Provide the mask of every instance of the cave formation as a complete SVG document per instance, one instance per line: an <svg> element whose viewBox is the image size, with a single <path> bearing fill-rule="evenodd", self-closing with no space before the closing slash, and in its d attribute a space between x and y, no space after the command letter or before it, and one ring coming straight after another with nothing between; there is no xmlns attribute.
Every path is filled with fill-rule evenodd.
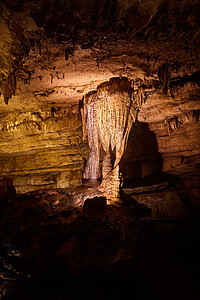
<svg viewBox="0 0 200 300"><path fill-rule="evenodd" d="M1 0L0 7L0 222L0 298L11 299L67 299L125 299L130 297L138 299L196 299L199 292L195 273L199 268L199 259L200 173L199 169L200 145L200 2L196 0L73 0Z"/></svg>
<svg viewBox="0 0 200 300"><path fill-rule="evenodd" d="M113 203L120 202L120 183L119 164L126 148L127 143L130 130L134 121L136 120L140 102L138 103L137 99L133 98L133 92L134 90L132 86L133 82L129 81L127 77L119 78L111 78L109 82L106 82L98 86L96 93L91 93L85 96L82 110L83 132L84 139L88 134L88 139L90 150L89 158L84 170L83 179L96 180L101 176L99 170L100 150L101 144L105 152L102 165L102 180L101 185L98 189L103 192L109 204Z"/></svg>

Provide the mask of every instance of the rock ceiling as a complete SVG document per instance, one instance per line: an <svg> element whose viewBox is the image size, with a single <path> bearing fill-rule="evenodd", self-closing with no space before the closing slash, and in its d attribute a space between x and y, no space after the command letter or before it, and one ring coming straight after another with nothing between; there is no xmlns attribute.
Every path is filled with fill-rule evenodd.
<svg viewBox="0 0 200 300"><path fill-rule="evenodd" d="M0 116L1 120L0 127L2 134L0 138L0 152L3 153L1 173L5 171L5 155L38 149L44 149L58 147L67 147L67 155L77 152L70 145L80 145L81 133L81 122L78 113L78 104L84 95L91 91L96 90L98 85L112 78L125 76L134 81L135 90L142 89L145 102L138 115L138 121L150 124L155 132L162 136L169 135L186 123L194 126L199 119L200 99L200 52L200 2L195 0L183 0L179 1L169 0L104 0L100 1L80 0L48 0L28 1L2 0L0 6ZM23 169L30 170L29 162L23 157L18 158L13 173ZM52 167L52 163L55 153L50 153L45 165ZM63 151L59 159L55 157L60 167L64 165ZM198 141L195 140L193 146L199 148ZM53 166L52 172L58 172L57 166ZM159 147L164 150L165 140ZM80 161L81 154L73 160ZM81 144L82 150L87 146ZM38 161L38 153L34 159ZM159 122L159 127L154 125Z"/></svg>
<svg viewBox="0 0 200 300"><path fill-rule="evenodd" d="M31 100L26 99L26 105L33 105L32 94L36 100L62 104L69 102L77 102L88 92L94 89L102 82L116 76L126 76L144 84L150 91L154 92L158 82L158 69L165 63L169 63L172 67L172 80L181 76L190 75L198 70L200 61L199 54L199 36L200 32L198 11L200 7L198 1L126 1L118 0L90 1L86 0L68 1L41 1L5 1L8 7L3 6L1 10L1 40L0 51L1 63L0 74L2 82L1 89L6 102L13 94L17 93L7 107L1 102L1 110L8 110L11 105L19 109L22 95L31 94ZM14 92L15 79L17 83L17 88Z"/></svg>

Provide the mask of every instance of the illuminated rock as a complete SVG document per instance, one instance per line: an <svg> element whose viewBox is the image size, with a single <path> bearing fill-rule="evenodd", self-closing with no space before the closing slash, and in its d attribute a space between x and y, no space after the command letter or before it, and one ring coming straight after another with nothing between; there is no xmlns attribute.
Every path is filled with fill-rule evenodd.
<svg viewBox="0 0 200 300"><path fill-rule="evenodd" d="M125 77L121 78L111 78L109 82L102 83L97 89L97 93L90 94L85 96L82 112L83 124L83 133L84 139L88 134L88 140L91 151L90 152L88 161L84 173L83 178L88 179L95 179L99 178L99 149L101 144L106 154L103 159L102 174L102 182L99 190L103 191L108 200L112 203L119 200L119 189L120 185L119 166L120 161L124 153L127 144L129 133L133 123L136 119L139 107L133 96L133 89L132 82Z"/></svg>
<svg viewBox="0 0 200 300"><path fill-rule="evenodd" d="M78 109L78 102L88 94L88 104L91 100L95 104L95 97L101 98L96 88L103 83L105 96L106 94L104 84L115 76L122 79L124 75L134 82L134 99L141 108L138 117L138 122L133 123L127 147L120 163L120 171L123 175L124 183L134 184L137 177L142 178L160 172L175 171L183 166L193 167L199 163L200 148L199 141L200 82L199 29L199 1L140 1L131 0L103 1L77 0L72 5L70 1L50 1L38 0L36 6L35 1L11 1L2 0L0 4L0 176L10 176L18 194L39 189L62 188L81 184L81 163L83 171L86 161L81 162L83 157L88 157L89 148L86 142L82 142L81 120ZM98 124L91 120L88 113L88 121L91 128L88 144L92 145L87 165L82 179L97 178L101 176L99 168L99 146L105 144L103 137L111 135L107 128L102 128L102 138L94 129ZM106 189L107 194L118 194L119 186L119 167L113 169L116 158L107 152L103 162L103 174L102 190ZM122 151L118 149L110 152L120 156L123 151L123 141L115 141L110 144L122 145ZM90 114L98 114L96 106ZM121 111L125 119L123 104ZM113 121L119 120L117 114Z"/></svg>
<svg viewBox="0 0 200 300"><path fill-rule="evenodd" d="M100 145L100 141L98 125L97 118L98 120L97 111L97 94L95 93L90 93L85 96L84 101L84 106L82 110L83 130L83 137L84 141L87 136L88 136L88 142L90 149L89 157L84 171L83 178L84 179L98 179L100 176L99 165Z"/></svg>

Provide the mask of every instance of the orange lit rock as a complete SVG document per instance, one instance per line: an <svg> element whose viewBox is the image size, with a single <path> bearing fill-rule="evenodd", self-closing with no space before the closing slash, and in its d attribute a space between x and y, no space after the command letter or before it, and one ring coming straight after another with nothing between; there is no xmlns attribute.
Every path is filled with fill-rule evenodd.
<svg viewBox="0 0 200 300"><path fill-rule="evenodd" d="M132 84L127 78L123 77L124 78L113 78L108 82L106 82L98 86L97 90L97 94L90 94L85 97L83 104L83 135L87 132L89 144L91 150L84 174L83 178L90 179L95 179L99 178L99 154L100 146L101 144L106 154L103 159L102 172L102 182L99 190L104 192L106 197L110 202L119 201L119 189L120 185L119 170L119 164L127 143L129 133L133 123L136 119L139 107L137 101L132 100L133 89Z"/></svg>

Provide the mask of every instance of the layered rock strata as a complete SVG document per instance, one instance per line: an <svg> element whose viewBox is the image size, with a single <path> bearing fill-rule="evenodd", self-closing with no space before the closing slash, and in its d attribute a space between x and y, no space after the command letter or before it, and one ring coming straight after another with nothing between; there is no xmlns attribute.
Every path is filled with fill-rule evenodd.
<svg viewBox="0 0 200 300"><path fill-rule="evenodd" d="M16 3L2 0L1 4L0 23L0 94L0 123L1 131L0 140L1 176L13 177L18 193L47 187L64 186L81 183L81 174L79 170L84 163L81 157L87 157L89 149L82 141L81 122L77 104L85 95L113 77L126 77L134 82L134 97L142 108L138 115L138 122L131 130L127 149L122 162L122 171L126 179L133 180L163 171L180 170L180 166L191 168L198 165L199 149L199 68L200 64L199 47L199 1L151 1L139 2L134 0L128 1L83 1L76 0L73 4L69 1L27 1ZM65 107L71 113L64 113Z"/></svg>
<svg viewBox="0 0 200 300"><path fill-rule="evenodd" d="M1 153L0 157L0 170L1 176L6 176L14 178L14 184L18 193L21 193L37 189L58 188L81 184L81 171L82 153L88 153L88 146L83 142L82 137L81 120L78 111L78 105L72 109L72 105L62 108L54 107L49 105L41 107L36 110L15 113L13 112L2 116L0 144Z"/></svg>

